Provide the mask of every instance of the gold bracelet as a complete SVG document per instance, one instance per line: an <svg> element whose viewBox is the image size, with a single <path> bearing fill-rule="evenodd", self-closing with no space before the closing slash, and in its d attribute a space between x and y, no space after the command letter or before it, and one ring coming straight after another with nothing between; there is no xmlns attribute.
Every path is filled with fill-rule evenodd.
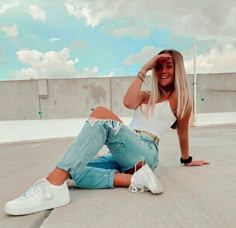
<svg viewBox="0 0 236 228"><path fill-rule="evenodd" d="M141 71L139 71L137 75L139 79L140 78L142 81L143 82L145 78L145 74Z"/></svg>
<svg viewBox="0 0 236 228"><path fill-rule="evenodd" d="M141 76L144 80L145 76L145 73L144 73L141 71L140 71L137 73L142 75Z"/></svg>
<svg viewBox="0 0 236 228"><path fill-rule="evenodd" d="M138 75L144 80L146 75L141 71L140 72L139 70Z"/></svg>
<svg viewBox="0 0 236 228"><path fill-rule="evenodd" d="M143 82L145 80L139 75L136 76Z"/></svg>

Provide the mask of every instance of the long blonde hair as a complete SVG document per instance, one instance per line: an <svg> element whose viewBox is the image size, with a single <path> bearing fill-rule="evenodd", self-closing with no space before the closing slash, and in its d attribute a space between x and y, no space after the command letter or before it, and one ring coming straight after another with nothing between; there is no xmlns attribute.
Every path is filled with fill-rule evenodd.
<svg viewBox="0 0 236 228"><path fill-rule="evenodd" d="M191 106L190 98L189 95L189 91L187 82L185 69L183 59L183 57L181 53L173 49L169 49L171 50L164 50L157 54L162 54L167 53L171 55L174 62L175 72L174 87L175 93L176 91L177 103L177 108L176 112L177 118L178 118L182 119L186 112L190 110ZM153 109L153 105L157 102L161 95L161 91L162 89L163 88L159 87L157 73L156 74L156 69L154 67L152 74L152 87L150 95L145 112L145 116L147 116L148 117L150 112L152 113Z"/></svg>

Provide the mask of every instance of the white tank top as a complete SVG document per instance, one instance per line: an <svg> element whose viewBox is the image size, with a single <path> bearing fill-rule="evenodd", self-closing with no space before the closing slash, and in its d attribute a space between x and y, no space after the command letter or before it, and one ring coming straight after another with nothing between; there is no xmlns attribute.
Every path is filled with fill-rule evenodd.
<svg viewBox="0 0 236 228"><path fill-rule="evenodd" d="M155 135L160 139L161 136L167 132L174 123L176 120L176 118L173 113L170 106L169 101L164 101L160 103L156 103L153 111L153 115L150 114L150 118L146 118L144 115L144 111L146 107L146 104L143 104L136 109L133 114L133 117L131 121L129 126L133 129L147 131Z"/></svg>

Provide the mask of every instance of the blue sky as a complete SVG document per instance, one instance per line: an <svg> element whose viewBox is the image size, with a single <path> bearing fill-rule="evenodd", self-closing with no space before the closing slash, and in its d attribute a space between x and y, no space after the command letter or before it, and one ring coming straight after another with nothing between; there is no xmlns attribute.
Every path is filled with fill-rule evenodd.
<svg viewBox="0 0 236 228"><path fill-rule="evenodd" d="M169 0L164 1L158 0L134 0L129 2L125 0L68 0L46 1L12 0L0 1L0 80L30 79L39 78L60 78L83 77L114 76L124 76L135 75L146 61L162 49L167 48L173 48L183 52L187 73L193 73L193 43L195 39L197 46L196 58L197 62L197 73L236 72L236 31L235 27L236 17L236 0L229 0L225 3L217 3L213 0L201 0L197 1L185 0Z"/></svg>

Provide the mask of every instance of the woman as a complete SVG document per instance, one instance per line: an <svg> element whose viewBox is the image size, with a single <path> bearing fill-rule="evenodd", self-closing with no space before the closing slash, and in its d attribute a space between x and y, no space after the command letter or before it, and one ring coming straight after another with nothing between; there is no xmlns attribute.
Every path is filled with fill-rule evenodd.
<svg viewBox="0 0 236 228"><path fill-rule="evenodd" d="M154 57L142 67L137 76L129 87L124 97L124 104L127 108L135 110L130 126L125 126L117 116L109 110L103 107L96 108L84 126L80 133L56 167L47 177L36 182L32 187L19 197L5 204L5 212L12 215L18 215L29 214L65 205L70 202L70 198L66 179L72 178L78 188L102 188L129 187L130 192L141 192L148 190L155 194L159 194L163 192L163 187L152 171L157 167L158 161L158 146L160 137L171 127L177 128L181 153L181 157L180 162L187 166L208 164L203 161L192 161L189 151L188 126L192 107L191 106L182 55L178 52L174 50L164 50ZM148 70L153 70L152 92L141 91L142 84L145 79L145 76ZM100 157L94 157L104 144L110 149L110 154Z"/></svg>

